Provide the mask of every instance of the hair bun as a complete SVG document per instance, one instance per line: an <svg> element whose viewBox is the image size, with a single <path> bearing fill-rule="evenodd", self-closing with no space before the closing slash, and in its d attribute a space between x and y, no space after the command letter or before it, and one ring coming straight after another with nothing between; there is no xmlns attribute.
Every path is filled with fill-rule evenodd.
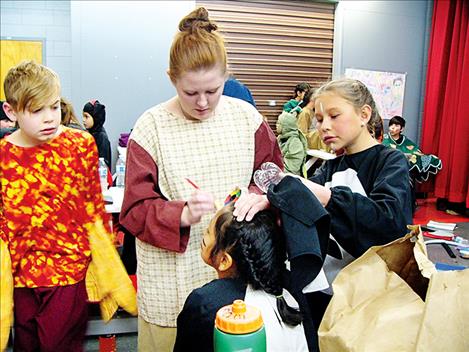
<svg viewBox="0 0 469 352"><path fill-rule="evenodd" d="M199 30L204 30L210 33L211 32L217 30L218 26L214 23L210 21L209 17L208 12L204 7L199 7L193 11L181 20L179 24L179 29L182 33L185 31L191 33L195 32Z"/></svg>

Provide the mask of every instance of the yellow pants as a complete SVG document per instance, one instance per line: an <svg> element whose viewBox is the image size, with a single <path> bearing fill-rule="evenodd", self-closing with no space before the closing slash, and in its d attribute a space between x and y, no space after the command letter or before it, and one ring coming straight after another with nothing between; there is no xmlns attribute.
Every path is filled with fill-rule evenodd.
<svg viewBox="0 0 469 352"><path fill-rule="evenodd" d="M176 333L177 329L174 327L166 327L160 326L153 324L147 322L139 316L138 319L138 352L151 352L155 351L162 352L172 352L175 344L176 337Z"/></svg>

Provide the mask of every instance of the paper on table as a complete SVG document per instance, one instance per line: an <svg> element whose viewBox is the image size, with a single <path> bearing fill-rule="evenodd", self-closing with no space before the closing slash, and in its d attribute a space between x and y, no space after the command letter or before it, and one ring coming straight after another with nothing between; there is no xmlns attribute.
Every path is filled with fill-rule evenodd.
<svg viewBox="0 0 469 352"><path fill-rule="evenodd" d="M431 232L431 236L427 236L429 237L438 238L442 237L440 238L447 239L444 237L449 237L453 238L454 236L453 232L449 231L441 230L434 230ZM424 235L425 237L425 233L424 231Z"/></svg>
<svg viewBox="0 0 469 352"><path fill-rule="evenodd" d="M427 224L427 227L437 229L443 230L452 231L455 229L456 225L456 223L446 223L438 222L430 220Z"/></svg>

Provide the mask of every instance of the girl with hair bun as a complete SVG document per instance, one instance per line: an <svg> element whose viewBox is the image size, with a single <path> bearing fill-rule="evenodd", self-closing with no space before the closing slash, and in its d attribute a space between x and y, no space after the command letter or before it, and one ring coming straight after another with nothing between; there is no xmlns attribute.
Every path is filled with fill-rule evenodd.
<svg viewBox="0 0 469 352"><path fill-rule="evenodd" d="M170 50L168 76L176 90L176 96L145 111L138 119L128 140L124 199L119 221L136 239L138 294L139 315L138 342L140 351L172 351L176 334L176 320L190 291L216 278L216 272L201 260L199 254L203 231L207 226L215 209L215 200L220 199L236 186L249 188L253 198L263 205L264 199L252 179L253 171L266 161L270 161L282 167L282 157L273 132L257 110L250 104L241 100L221 95L227 76L227 56L223 39L217 31L217 25L209 18L207 10L202 7L194 10L181 20Z"/></svg>
<svg viewBox="0 0 469 352"><path fill-rule="evenodd" d="M305 335L302 324L302 313L287 303L286 297L292 305L297 303L284 287L283 280L286 273L285 262L285 249L284 238L277 225L275 216L271 211L265 210L257 213L251 221L238 222L233 215L234 204L229 204L217 212L204 233L201 248L201 258L218 272L218 278L192 292L187 299L183 309L178 317L175 351L190 351L196 346L199 352L213 352L213 334L215 317L218 310L224 306L232 304L235 299L241 299L261 310L267 336L267 351L308 351Z"/></svg>

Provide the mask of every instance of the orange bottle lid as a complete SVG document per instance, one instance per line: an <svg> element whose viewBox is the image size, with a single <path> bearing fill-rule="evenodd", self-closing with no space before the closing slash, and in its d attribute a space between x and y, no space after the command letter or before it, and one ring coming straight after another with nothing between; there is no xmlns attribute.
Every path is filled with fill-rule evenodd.
<svg viewBox="0 0 469 352"><path fill-rule="evenodd" d="M215 326L221 331L232 334L244 334L253 332L259 330L263 325L262 315L259 309L253 306L248 305L247 306L243 300L235 300L232 305L225 306L219 309L216 315Z"/></svg>

